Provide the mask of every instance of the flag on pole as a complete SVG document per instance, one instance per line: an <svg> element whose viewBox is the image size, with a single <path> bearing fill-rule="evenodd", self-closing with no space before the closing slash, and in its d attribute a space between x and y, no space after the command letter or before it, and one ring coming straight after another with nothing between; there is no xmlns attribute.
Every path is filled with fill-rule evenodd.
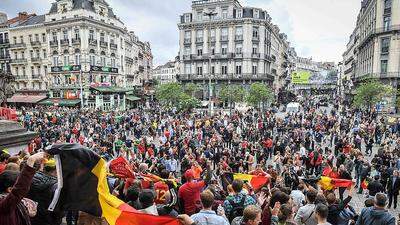
<svg viewBox="0 0 400 225"><path fill-rule="evenodd" d="M269 180L269 177L267 176L262 176L246 174L239 173L235 173L233 176L233 179L238 179L240 180L247 181L255 190L259 189L266 184L268 184Z"/></svg>
<svg viewBox="0 0 400 225"><path fill-rule="evenodd" d="M58 186L52 202L49 207L50 212L57 207L61 210L77 210L89 213L94 216L105 218L110 225L139 225L143 224L162 225L181 225L178 219L167 217L157 216L141 213L111 194L108 185L106 174L106 161L89 149L78 144L58 144L52 146L49 152L55 157L58 179Z"/></svg>
<svg viewBox="0 0 400 225"><path fill-rule="evenodd" d="M366 189L368 189L368 185L369 183L367 179L364 179L361 184L361 188L365 190Z"/></svg>

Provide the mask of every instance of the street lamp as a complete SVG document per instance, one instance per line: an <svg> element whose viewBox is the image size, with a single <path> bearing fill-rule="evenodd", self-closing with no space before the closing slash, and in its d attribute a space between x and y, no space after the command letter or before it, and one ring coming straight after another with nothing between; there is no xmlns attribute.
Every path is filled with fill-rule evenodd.
<svg viewBox="0 0 400 225"><path fill-rule="evenodd" d="M211 68L211 59L212 61L211 54L211 32L212 20L213 16L217 15L217 13L212 11L208 12L203 13L205 14L203 15L208 16L209 20L208 35L208 44L209 62L208 66L209 78L209 114L211 117L213 109L213 104L211 99L212 97L212 91Z"/></svg>

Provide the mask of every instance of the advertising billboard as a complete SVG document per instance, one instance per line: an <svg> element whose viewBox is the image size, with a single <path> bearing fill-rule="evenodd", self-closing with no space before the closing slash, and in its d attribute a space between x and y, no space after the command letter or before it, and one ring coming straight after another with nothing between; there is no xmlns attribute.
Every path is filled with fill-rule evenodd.
<svg viewBox="0 0 400 225"><path fill-rule="evenodd" d="M291 80L292 84L309 84L311 75L311 72L307 71L294 71L291 75Z"/></svg>

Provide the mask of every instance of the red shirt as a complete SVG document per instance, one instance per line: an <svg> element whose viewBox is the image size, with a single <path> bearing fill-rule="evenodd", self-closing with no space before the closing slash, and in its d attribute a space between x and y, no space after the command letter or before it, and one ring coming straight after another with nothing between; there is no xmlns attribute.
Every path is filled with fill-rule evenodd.
<svg viewBox="0 0 400 225"><path fill-rule="evenodd" d="M156 198L155 203L158 204L165 204L166 202L165 196L166 194L169 190L169 188L167 184L161 181L160 181L156 183L155 182L154 187L155 191L157 195Z"/></svg>
<svg viewBox="0 0 400 225"><path fill-rule="evenodd" d="M0 173L1 173L5 170L6 166L6 163L0 163Z"/></svg>
<svg viewBox="0 0 400 225"><path fill-rule="evenodd" d="M183 199L184 204L184 208L185 214L191 215L195 213L196 213L196 204L200 205L200 195L201 189L205 186L205 182L203 181L198 182L194 181L190 182L188 182L184 184L179 188L178 195L181 199Z"/></svg>

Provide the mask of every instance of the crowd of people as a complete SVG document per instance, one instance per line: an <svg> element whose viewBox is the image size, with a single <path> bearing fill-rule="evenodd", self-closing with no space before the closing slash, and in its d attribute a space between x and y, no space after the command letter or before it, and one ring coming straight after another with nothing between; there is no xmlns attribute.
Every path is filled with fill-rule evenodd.
<svg viewBox="0 0 400 225"><path fill-rule="evenodd" d="M273 107L265 111L251 109L244 112L235 111L230 115L221 111L211 116L201 112L181 112L163 110L156 103L150 107L118 112L106 112L65 108L40 107L21 109L20 123L27 129L39 134L29 145L27 149L15 155L11 155L3 148L0 158L0 224L60 225L64 217L68 225L83 224L107 224L103 218L96 218L84 212L71 211L63 212L51 212L47 210L57 186L56 166L52 159L38 162L43 157L43 150L55 143L78 143L96 152L108 162L120 155L127 159L138 175L135 179L125 179L110 175L109 182L111 192L130 205L144 213L155 215L177 217L185 224L211 225L216 224L247 225L274 225L279 224L314 225L331 224L336 225L355 224L359 225L384 224L391 225L396 223L396 215L390 209L396 209L400 185L400 122L389 123L375 112L366 112L354 110L339 110L335 102L331 108L319 108L317 102L303 102L300 112L283 113ZM353 180L354 184L349 187L340 187L325 191L317 184L321 175L340 179ZM236 173L269 177L268 181L260 188L255 188L248 182L232 178ZM352 196L358 193L363 195L365 207L361 210L356 209ZM140 178L147 174L157 175L163 179L155 182Z"/></svg>

